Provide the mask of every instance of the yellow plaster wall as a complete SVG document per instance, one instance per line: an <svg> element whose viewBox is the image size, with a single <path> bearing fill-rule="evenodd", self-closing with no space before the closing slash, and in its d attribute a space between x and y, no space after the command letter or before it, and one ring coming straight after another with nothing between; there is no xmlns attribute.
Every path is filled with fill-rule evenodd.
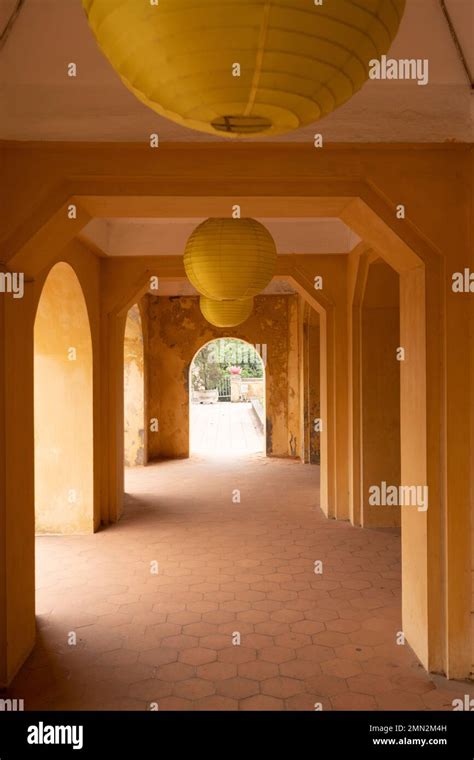
<svg viewBox="0 0 474 760"><path fill-rule="evenodd" d="M401 477L400 452L400 364L396 355L400 342L399 277L386 263L379 259L369 267L362 312L362 445L361 449L362 487L361 499L362 525L366 527L400 527L400 506L369 505L369 488L374 485L379 486L383 480L388 485L399 486Z"/></svg>
<svg viewBox="0 0 474 760"><path fill-rule="evenodd" d="M24 299L16 299L6 294L0 295L0 535L0 668L0 687L9 684L31 651L35 640L34 533L34 457L33 434L33 344L34 296L31 284L26 284Z"/></svg>
<svg viewBox="0 0 474 760"><path fill-rule="evenodd" d="M34 332L35 511L37 533L63 534L92 532L94 524L92 348L91 335L85 302L75 271L66 263L57 263L47 277L37 309Z"/></svg>
<svg viewBox="0 0 474 760"><path fill-rule="evenodd" d="M320 464L320 432L317 428L317 422L320 418L320 337L319 314L301 299L301 311L300 315L301 325L300 378L300 421L301 435L304 445L300 457L305 463Z"/></svg>

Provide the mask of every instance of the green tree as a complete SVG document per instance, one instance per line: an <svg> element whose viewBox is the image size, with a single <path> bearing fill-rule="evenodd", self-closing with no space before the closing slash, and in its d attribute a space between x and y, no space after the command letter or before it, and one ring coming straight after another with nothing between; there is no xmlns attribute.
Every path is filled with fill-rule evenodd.
<svg viewBox="0 0 474 760"><path fill-rule="evenodd" d="M217 388L220 380L230 375L230 366L241 366L241 376L248 378L254 377L259 378L263 377L263 366L261 358L255 349L245 342L237 339L222 338L211 342L202 348L195 357L192 369L192 379L193 389L198 390L202 388L209 390Z"/></svg>

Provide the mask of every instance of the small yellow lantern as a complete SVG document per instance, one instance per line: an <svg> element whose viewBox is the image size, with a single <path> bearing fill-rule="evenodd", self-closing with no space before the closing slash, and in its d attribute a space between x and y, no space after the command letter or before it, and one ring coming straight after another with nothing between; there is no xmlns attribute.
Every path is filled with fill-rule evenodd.
<svg viewBox="0 0 474 760"><path fill-rule="evenodd" d="M208 322L213 325L221 328L234 327L246 321L252 312L253 306L253 298L237 301L233 300L221 301L217 301L201 296L200 299L200 308L203 315Z"/></svg>
<svg viewBox="0 0 474 760"><path fill-rule="evenodd" d="M405 8L404 0L244 0L102 0L83 0L83 5L97 42L128 88L144 103L158 113L184 126L205 132L230 137L282 134L316 121L345 103L362 87L369 74L369 62L387 53L396 34Z"/></svg>
<svg viewBox="0 0 474 760"><path fill-rule="evenodd" d="M268 285L274 274L277 256L275 244L268 230L258 221L251 219L212 218L205 221L194 230L187 243L184 254L184 265L187 277L199 293L214 300L239 300L255 296Z"/></svg>

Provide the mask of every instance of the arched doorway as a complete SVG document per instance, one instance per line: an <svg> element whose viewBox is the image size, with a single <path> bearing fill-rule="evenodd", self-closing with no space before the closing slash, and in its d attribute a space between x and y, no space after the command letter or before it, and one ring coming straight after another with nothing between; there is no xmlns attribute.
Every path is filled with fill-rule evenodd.
<svg viewBox="0 0 474 760"><path fill-rule="evenodd" d="M189 378L190 422L190 454L209 457L226 456L245 456L264 455L266 435L265 392L265 366L257 348L243 340L231 338L219 338L206 343L195 355L190 365Z"/></svg>
<svg viewBox="0 0 474 760"><path fill-rule="evenodd" d="M36 534L80 534L94 532L93 456L93 360L91 335L87 309L80 283L72 267L66 263L60 262L51 269L45 282L38 305L34 328L34 416L35 438L35 520Z"/></svg>

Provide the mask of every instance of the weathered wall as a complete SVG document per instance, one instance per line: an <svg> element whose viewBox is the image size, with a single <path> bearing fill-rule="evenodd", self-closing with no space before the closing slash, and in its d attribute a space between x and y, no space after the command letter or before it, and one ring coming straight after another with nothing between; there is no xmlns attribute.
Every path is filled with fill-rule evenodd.
<svg viewBox="0 0 474 760"><path fill-rule="evenodd" d="M299 353L300 411L300 425L302 444L300 454L301 460L305 463L320 464L321 447L320 442L321 436L320 427L321 423L320 384L320 337L319 314L305 302L301 300L299 317L300 325L300 335L301 349Z"/></svg>
<svg viewBox="0 0 474 760"><path fill-rule="evenodd" d="M144 343L140 312L136 303L128 312L125 328L124 341L124 464L129 467L143 465L145 460L144 453Z"/></svg>
<svg viewBox="0 0 474 760"><path fill-rule="evenodd" d="M298 300L297 296L273 295L256 297L253 313L246 322L234 329L218 329L209 324L200 313L198 297L177 298L149 297L149 380L148 384L149 404L149 415L159 419L159 432L149 434L149 458L170 457L185 457L189 455L189 368L195 354L209 340L224 337L236 337L254 345L267 346L260 353L266 355L266 406L267 454L271 456L298 456L299 429L293 426L288 411L288 398L298 397L299 389L291 383L289 335L290 316Z"/></svg>
<svg viewBox="0 0 474 760"><path fill-rule="evenodd" d="M36 316L34 334L35 499L36 529L37 533L64 534L91 532L94 526L93 511L93 404L92 377L92 344L86 305L76 274L68 263L58 263L49 273L41 295Z"/></svg>
<svg viewBox="0 0 474 760"><path fill-rule="evenodd" d="M307 412L307 423L309 431L309 462L313 464L320 464L321 458L321 435L317 428L316 421L320 419L321 414L320 405L320 333L319 316L314 310L310 309L305 325L308 357L307 382L308 403Z"/></svg>

